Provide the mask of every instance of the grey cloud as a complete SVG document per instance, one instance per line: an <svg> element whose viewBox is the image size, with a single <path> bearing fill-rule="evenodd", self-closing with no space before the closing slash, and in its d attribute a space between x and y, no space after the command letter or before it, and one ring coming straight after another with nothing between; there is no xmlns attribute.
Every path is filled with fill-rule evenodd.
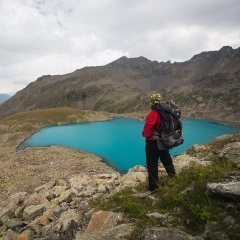
<svg viewBox="0 0 240 240"><path fill-rule="evenodd" d="M198 0L194 1L184 0L95 0L82 1L76 0L53 0L49 1L37 0L2 0L0 7L0 25L1 29L0 36L0 88L3 93L1 79L4 79L4 91L13 91L7 89L7 81L9 81L9 87L21 82L25 85L43 74L60 74L70 72L85 66L104 65L124 55L131 57L144 56L151 60L164 61L186 61L194 55L203 51L218 50L224 45L229 45L236 48L240 46L240 0Z"/></svg>

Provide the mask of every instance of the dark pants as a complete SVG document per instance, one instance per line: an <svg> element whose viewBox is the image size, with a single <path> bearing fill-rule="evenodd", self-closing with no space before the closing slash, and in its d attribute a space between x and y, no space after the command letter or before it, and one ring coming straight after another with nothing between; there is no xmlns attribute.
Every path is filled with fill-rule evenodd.
<svg viewBox="0 0 240 240"><path fill-rule="evenodd" d="M160 160L164 166L167 173L171 176L176 174L172 159L170 155L169 150L159 150L157 145L157 141L155 140L149 140L147 141L146 142L146 149L145 147L146 155L146 160L148 172L149 190L152 191L158 188L158 161L160 157Z"/></svg>

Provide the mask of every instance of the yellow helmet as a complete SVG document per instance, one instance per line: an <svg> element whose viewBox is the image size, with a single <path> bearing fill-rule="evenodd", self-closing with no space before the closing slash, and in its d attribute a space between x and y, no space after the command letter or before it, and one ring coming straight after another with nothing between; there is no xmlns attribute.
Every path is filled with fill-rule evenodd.
<svg viewBox="0 0 240 240"><path fill-rule="evenodd" d="M159 94L152 94L149 98L150 103L150 107L152 108L157 104L163 101L163 99L161 95Z"/></svg>

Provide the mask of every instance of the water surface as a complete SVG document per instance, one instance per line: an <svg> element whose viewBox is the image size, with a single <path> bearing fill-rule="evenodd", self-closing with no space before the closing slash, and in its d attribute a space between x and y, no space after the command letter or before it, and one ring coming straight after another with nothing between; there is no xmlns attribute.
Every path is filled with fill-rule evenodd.
<svg viewBox="0 0 240 240"><path fill-rule="evenodd" d="M18 149L22 149L28 146L39 146L60 145L78 149L93 153L103 158L106 162L106 163L119 171L126 171L130 168L136 165L145 165L145 143L144 139L141 135L144 123L143 121L126 118L117 118L110 121L89 123L73 124L61 126L55 126L42 128L40 131L34 134L20 145ZM232 134L240 132L239 128L230 127L217 124L204 120L198 120L188 119L182 121L183 124L184 144L175 148L170 151L171 155L183 153L192 145L202 143L208 143L218 136L226 134Z"/></svg>

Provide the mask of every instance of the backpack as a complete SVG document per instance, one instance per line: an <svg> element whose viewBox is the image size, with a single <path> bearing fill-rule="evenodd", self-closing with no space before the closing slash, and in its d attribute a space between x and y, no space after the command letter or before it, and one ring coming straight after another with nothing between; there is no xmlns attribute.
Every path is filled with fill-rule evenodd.
<svg viewBox="0 0 240 240"><path fill-rule="evenodd" d="M180 119L181 115L181 110L175 105L171 102L167 102L165 103L163 102L156 105L156 108L161 117L160 135L160 139L162 143L168 147L170 149L180 145L183 144L184 140L182 137L182 124Z"/></svg>

